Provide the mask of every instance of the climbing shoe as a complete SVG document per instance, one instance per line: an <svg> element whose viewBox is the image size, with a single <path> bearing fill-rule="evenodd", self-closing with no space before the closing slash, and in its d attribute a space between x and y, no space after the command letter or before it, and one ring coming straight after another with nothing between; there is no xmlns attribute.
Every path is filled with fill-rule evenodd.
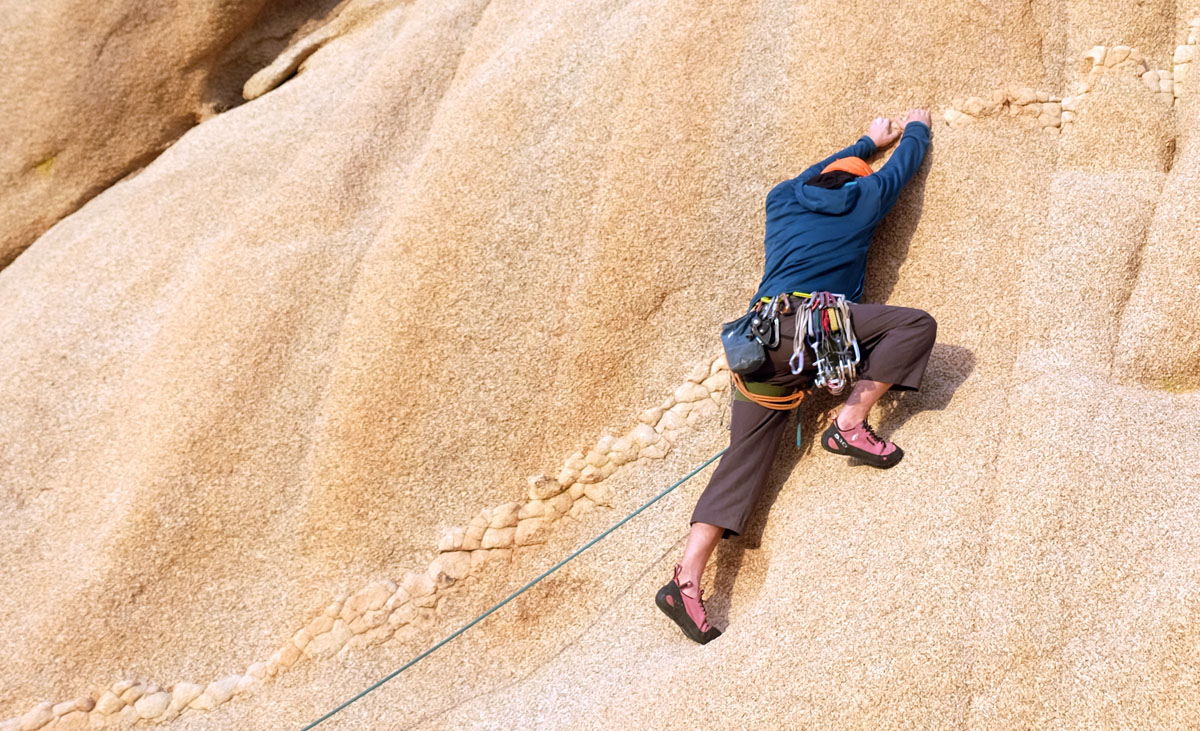
<svg viewBox="0 0 1200 731"><path fill-rule="evenodd" d="M720 635L720 631L708 624L704 605L702 592L690 581L679 584L680 565L676 565L673 579L661 588L656 595L656 604L664 613L678 625L687 637L700 644L706 644ZM697 593L694 597L684 593L688 588Z"/></svg>
<svg viewBox="0 0 1200 731"><path fill-rule="evenodd" d="M824 449L835 454L853 456L874 467L886 469L895 465L903 458L904 453L898 446L877 436L865 420L861 424L846 430L842 430L835 419L822 435L821 442Z"/></svg>

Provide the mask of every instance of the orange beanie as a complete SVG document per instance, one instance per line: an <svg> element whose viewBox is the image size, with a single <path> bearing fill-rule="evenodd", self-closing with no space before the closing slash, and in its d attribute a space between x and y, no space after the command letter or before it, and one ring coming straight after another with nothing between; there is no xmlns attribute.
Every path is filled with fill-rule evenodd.
<svg viewBox="0 0 1200 731"><path fill-rule="evenodd" d="M858 157L850 156L836 160L825 167L821 172L821 174L832 171L844 171L862 177L868 176L872 174L873 170L865 161Z"/></svg>

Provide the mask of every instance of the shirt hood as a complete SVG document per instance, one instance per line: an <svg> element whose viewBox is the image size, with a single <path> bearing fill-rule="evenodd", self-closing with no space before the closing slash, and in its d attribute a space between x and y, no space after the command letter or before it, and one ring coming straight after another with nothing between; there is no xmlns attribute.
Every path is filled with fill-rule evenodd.
<svg viewBox="0 0 1200 731"><path fill-rule="evenodd" d="M801 206L808 210L818 213L829 215L842 215L853 209L857 203L860 193L859 187L856 180L848 182L839 189L829 189L800 184L795 185L795 197Z"/></svg>

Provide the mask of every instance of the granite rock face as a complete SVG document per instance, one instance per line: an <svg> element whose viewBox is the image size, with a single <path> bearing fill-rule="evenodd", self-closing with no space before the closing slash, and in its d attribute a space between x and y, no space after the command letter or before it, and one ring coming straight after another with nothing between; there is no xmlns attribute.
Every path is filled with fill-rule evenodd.
<svg viewBox="0 0 1200 731"><path fill-rule="evenodd" d="M871 419L908 454L898 469L878 473L824 453L814 442L835 399L814 394L804 408L801 450L785 443L752 529L720 547L706 581L715 623L727 633L700 651L654 609L652 594L669 576L707 470L534 589L346 712L346 727L1183 728L1199 725L1200 466L1189 453L1200 411L1200 343L1190 317L1200 280L1200 97L1194 91L1200 8L1179 1L811 3L353 0L297 11L264 1L196 4L169 12L147 4L26 3L8 14L15 31L0 48L3 103L0 313L0 612L14 627L0 653L0 729L150 725L187 729L301 727L450 633L724 447L728 372L718 353L718 326L741 313L762 272L763 198L773 185L860 136L872 117L926 105L935 117L929 157L874 238L865 300L927 309L940 327L923 391L884 400Z"/></svg>
<svg viewBox="0 0 1200 731"><path fill-rule="evenodd" d="M5 266L47 229L125 175L138 171L194 125L242 102L243 83L280 51L290 37L332 10L337 0L201 0L184 3L141 1L106 3L67 1L4 4L4 41L0 46L0 186L5 191L0 201L0 267Z"/></svg>

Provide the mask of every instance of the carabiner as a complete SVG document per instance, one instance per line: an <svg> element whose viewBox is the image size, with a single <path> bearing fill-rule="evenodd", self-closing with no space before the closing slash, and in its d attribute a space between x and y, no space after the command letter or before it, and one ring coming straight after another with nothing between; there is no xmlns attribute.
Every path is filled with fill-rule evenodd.
<svg viewBox="0 0 1200 731"><path fill-rule="evenodd" d="M793 375L798 375L803 371L804 365L803 345L799 345L801 346L794 351L792 356L789 360L789 367Z"/></svg>

